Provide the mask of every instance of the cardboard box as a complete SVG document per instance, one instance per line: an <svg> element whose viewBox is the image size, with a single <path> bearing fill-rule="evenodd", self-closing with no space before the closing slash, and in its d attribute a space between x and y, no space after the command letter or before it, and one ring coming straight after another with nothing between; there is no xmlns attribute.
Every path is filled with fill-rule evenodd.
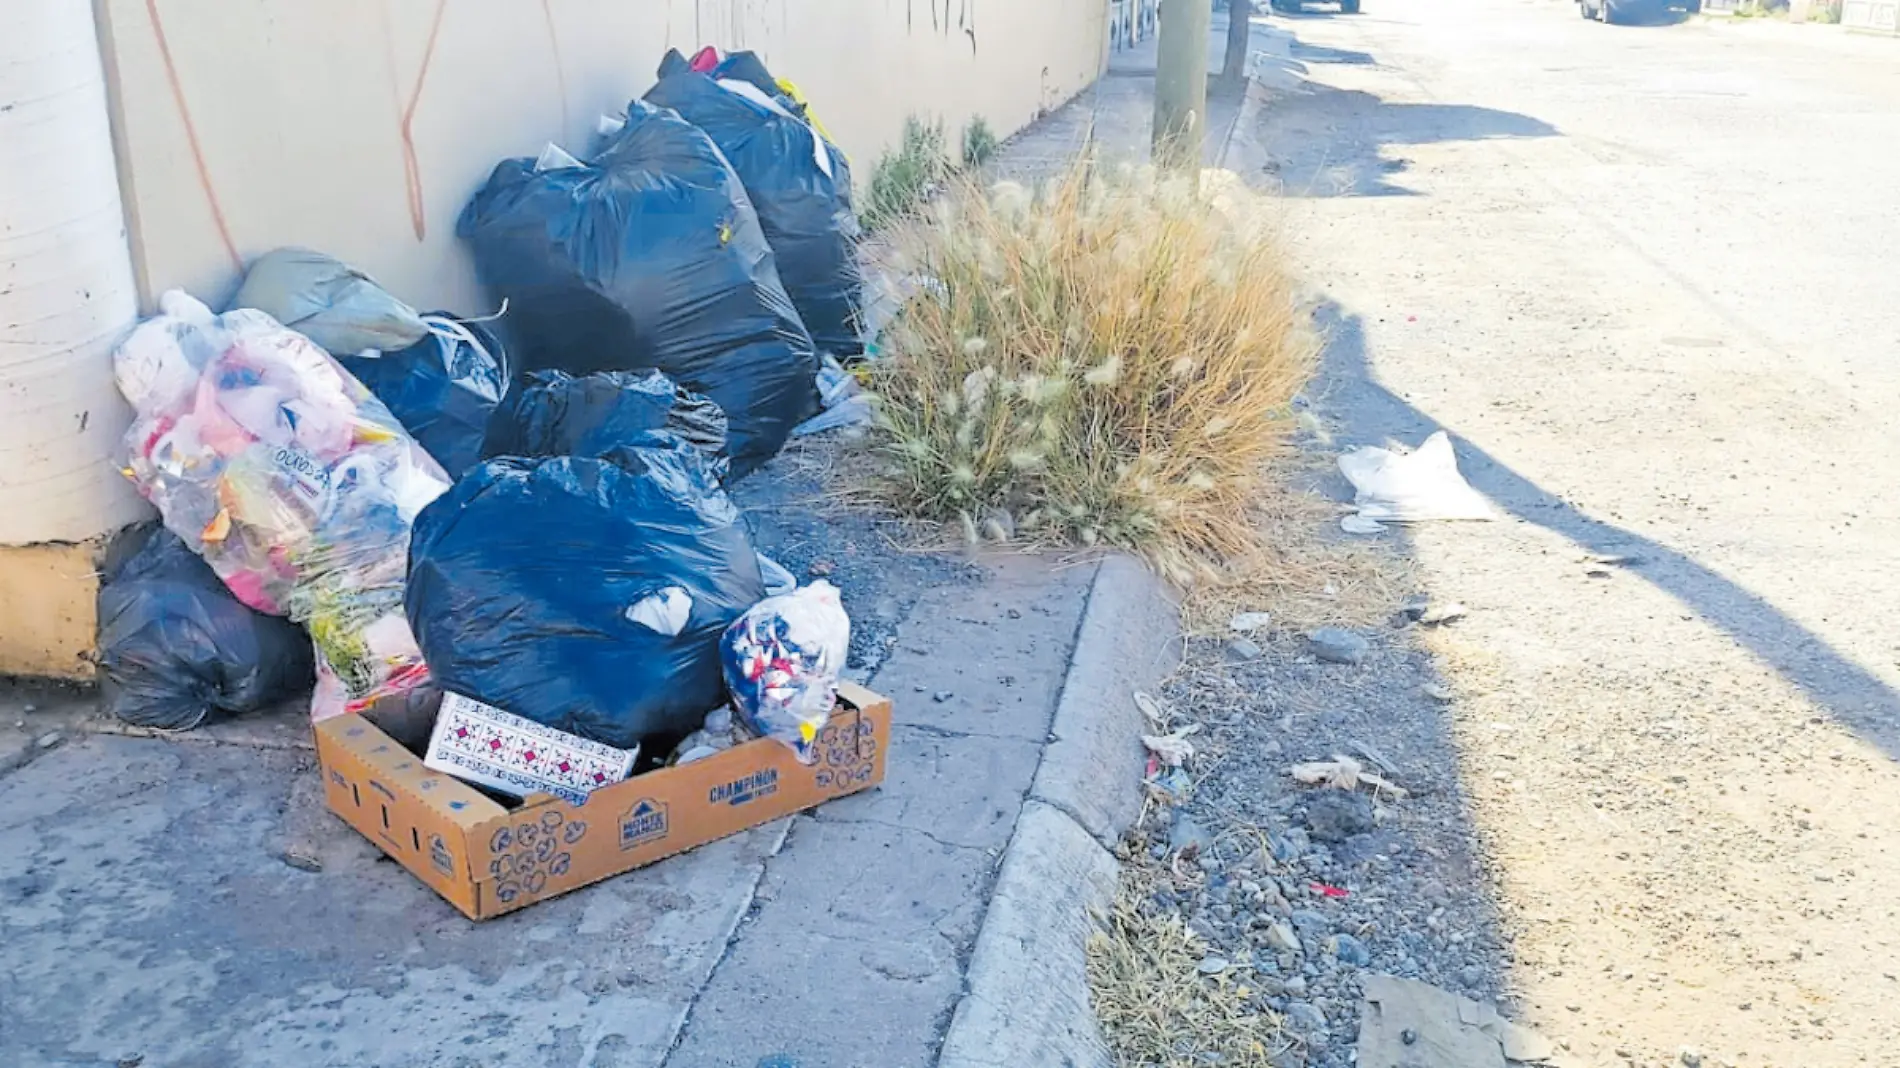
<svg viewBox="0 0 1900 1068"><path fill-rule="evenodd" d="M816 764L800 765L790 748L769 739L756 740L685 766L656 770L595 791L580 804L538 793L511 810L459 780L425 767L420 759L363 716L345 714L314 725L328 807L472 919L490 918L874 785L884 779L891 720L891 702L855 684L841 685L838 707L818 738Z"/></svg>

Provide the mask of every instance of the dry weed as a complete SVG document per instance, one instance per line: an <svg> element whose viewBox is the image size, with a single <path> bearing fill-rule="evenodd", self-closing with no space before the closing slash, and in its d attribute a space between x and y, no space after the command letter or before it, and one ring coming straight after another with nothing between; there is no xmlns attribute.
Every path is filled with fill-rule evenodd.
<svg viewBox="0 0 1900 1068"><path fill-rule="evenodd" d="M1209 173L1200 192L1142 169L1103 171L1086 159L1039 191L1004 182L990 191L964 185L933 205L932 216L890 234L901 266L931 280L931 295L913 302L888 332L872 376L888 463L879 484L900 511L959 523L968 537L1128 549L1183 585L1218 573L1261 548L1254 512L1268 467L1296 423L1291 401L1313 369L1317 346L1280 254L1270 208L1231 176Z"/></svg>
<svg viewBox="0 0 1900 1068"><path fill-rule="evenodd" d="M1273 1054L1290 1046L1276 1015L1261 1006L1241 973L1209 976L1198 971L1206 949L1175 913L1144 915L1139 906L1168 874L1154 867L1131 864L1125 871L1121 895L1088 947L1088 971L1092 1000L1116 1064L1122 1068L1200 1068L1210 1063L1237 1068L1268 1068Z"/></svg>
<svg viewBox="0 0 1900 1068"><path fill-rule="evenodd" d="M1383 625L1417 586L1412 561L1381 541L1353 538L1341 533L1336 522L1342 510L1337 503L1304 487L1313 481L1318 465L1331 462L1331 456L1288 452L1274 462L1266 483L1248 513L1258 537L1254 545L1228 563L1219 574L1206 576L1188 588L1183 601L1183 626L1191 633L1206 635L1225 633L1229 621L1240 612L1268 611L1276 629L1302 631L1325 625L1363 627Z"/></svg>

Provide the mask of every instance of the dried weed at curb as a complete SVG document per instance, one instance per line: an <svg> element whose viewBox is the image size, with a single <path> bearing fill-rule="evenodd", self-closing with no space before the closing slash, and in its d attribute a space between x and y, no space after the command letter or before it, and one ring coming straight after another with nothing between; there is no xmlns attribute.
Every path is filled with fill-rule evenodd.
<svg viewBox="0 0 1900 1068"><path fill-rule="evenodd" d="M1295 428L1292 400L1312 372L1318 343L1284 268L1271 205L1230 176L1210 172L1201 191L1149 171L1101 169L1085 157L1060 179L1035 191L1003 182L993 191L958 185L924 219L892 233L894 256L928 284L879 340L885 355L871 365L887 500L904 513L962 525L967 537L1053 546L1113 547L1135 552L1176 582L1219 573L1256 546L1248 512L1269 466Z"/></svg>
<svg viewBox="0 0 1900 1068"><path fill-rule="evenodd" d="M1125 864L1120 896L1088 946L1088 974L1092 1000L1115 1062L1121 1068L1203 1068L1210 1063L1230 1068L1271 1068L1273 1055L1290 1046L1274 1013L1256 1004L1256 994L1245 982L1246 971L1208 976L1198 971L1206 949L1200 938L1187 930L1177 913L1145 914L1140 906L1169 874L1138 860Z"/></svg>
<svg viewBox="0 0 1900 1068"><path fill-rule="evenodd" d="M1317 465L1331 459L1304 453L1278 460L1253 508L1257 546L1233 561L1222 575L1197 582L1183 600L1183 626L1191 635L1224 635L1233 616L1242 612L1269 612L1275 629L1301 631L1321 626L1371 627L1384 625L1416 587L1415 566L1383 540L1351 538L1337 528L1340 505L1304 487Z"/></svg>

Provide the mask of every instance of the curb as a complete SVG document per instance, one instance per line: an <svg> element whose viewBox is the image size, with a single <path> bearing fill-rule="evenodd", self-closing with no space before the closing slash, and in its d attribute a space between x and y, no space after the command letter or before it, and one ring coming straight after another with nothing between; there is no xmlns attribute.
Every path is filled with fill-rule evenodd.
<svg viewBox="0 0 1900 1068"><path fill-rule="evenodd" d="M1025 1065L1106 1068L1111 1063L1087 994L1086 943L1094 928L1093 915L1111 904L1120 869L1110 850L1139 812L1143 717L1132 697L1137 690L1152 690L1179 660L1179 607L1160 579L1132 558L1103 559L1094 576L1037 775L1003 855L1000 871L966 974L966 994L954 1011L937 1068L1021 1068Z"/></svg>

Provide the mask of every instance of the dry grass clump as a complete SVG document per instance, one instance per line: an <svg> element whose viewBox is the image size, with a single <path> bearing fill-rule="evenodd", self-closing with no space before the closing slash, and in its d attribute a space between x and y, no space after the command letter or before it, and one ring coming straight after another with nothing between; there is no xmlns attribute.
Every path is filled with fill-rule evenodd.
<svg viewBox="0 0 1900 1068"><path fill-rule="evenodd" d="M888 457L884 493L904 512L961 523L968 535L1050 544L1106 545L1135 551L1177 582L1204 577L1258 546L1251 512L1267 468L1294 426L1291 400L1313 370L1317 347L1284 264L1267 204L1229 175L1210 171L1201 191L1142 169L1102 170L1085 158L1059 179L1035 191L1011 183L954 189L924 218L891 234L902 267L930 280L888 333L872 375Z"/></svg>
<svg viewBox="0 0 1900 1068"><path fill-rule="evenodd" d="M1240 612L1269 611L1276 629L1297 632L1328 625L1382 627L1418 585L1414 562L1382 540L1343 535L1337 525L1343 506L1311 487L1331 463L1331 453L1300 451L1274 460L1270 480L1249 511L1259 538L1255 545L1227 562L1220 575L1187 588L1182 604L1183 626L1194 635L1226 635L1229 621Z"/></svg>
<svg viewBox="0 0 1900 1068"><path fill-rule="evenodd" d="M1087 967L1091 998L1116 1064L1122 1068L1200 1068L1211 1063L1233 1068L1269 1068L1273 1056L1290 1045L1275 1014L1259 1006L1257 994L1237 975L1202 975L1197 968L1207 949L1175 913L1144 914L1138 904L1153 890L1154 876L1137 866L1126 872L1120 898L1088 945Z"/></svg>

